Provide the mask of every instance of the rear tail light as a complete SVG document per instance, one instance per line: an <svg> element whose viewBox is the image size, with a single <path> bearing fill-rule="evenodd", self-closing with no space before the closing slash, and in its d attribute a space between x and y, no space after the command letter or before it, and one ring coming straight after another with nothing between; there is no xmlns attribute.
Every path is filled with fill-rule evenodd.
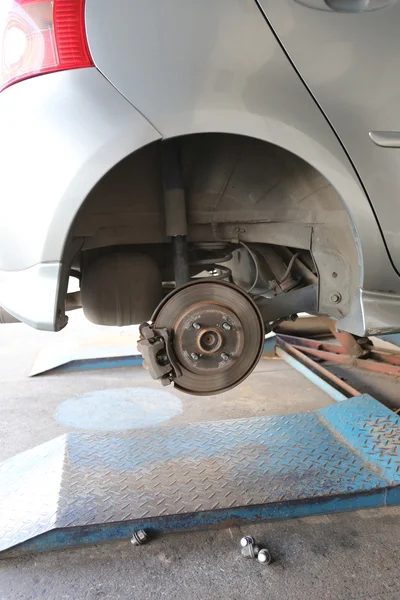
<svg viewBox="0 0 400 600"><path fill-rule="evenodd" d="M84 0L54 0L50 1L36 0L0 0L0 92L11 84L23 79L44 73L68 69L86 67L93 64L87 44L84 19Z"/></svg>

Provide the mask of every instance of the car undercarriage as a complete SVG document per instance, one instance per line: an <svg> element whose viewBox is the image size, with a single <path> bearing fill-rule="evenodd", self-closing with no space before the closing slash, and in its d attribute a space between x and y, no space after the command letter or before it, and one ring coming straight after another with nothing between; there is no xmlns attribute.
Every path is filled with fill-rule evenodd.
<svg viewBox="0 0 400 600"><path fill-rule="evenodd" d="M239 136L207 135L177 139L148 148L129 165L123 165L89 197L76 219L70 237L72 247L81 241L81 248L72 261L70 273L80 281L79 303L90 321L104 325L142 324L139 346L151 376L166 385L172 382L184 392L201 395L220 393L237 385L251 373L261 356L264 336L283 320L294 319L301 312L329 314L337 318L343 317L348 309L357 271L357 253L347 215L336 193L318 173L304 162L278 148ZM125 205L121 177L124 173L131 186ZM76 294L67 294L67 307L75 304ZM111 213L109 198L114 191L114 207ZM133 220L128 211L136 209Z"/></svg>

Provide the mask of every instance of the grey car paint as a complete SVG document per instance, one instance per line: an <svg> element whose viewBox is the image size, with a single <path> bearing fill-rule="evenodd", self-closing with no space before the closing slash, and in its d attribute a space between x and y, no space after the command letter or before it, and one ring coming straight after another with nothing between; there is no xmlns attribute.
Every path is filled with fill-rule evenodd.
<svg viewBox="0 0 400 600"><path fill-rule="evenodd" d="M125 100L95 68L89 68L62 72L30 79L12 86L0 94L0 162L1 166L0 195L7 203L7 210L3 210L0 225L1 250L0 255L0 271L20 271L41 262L61 261L66 239L76 213L88 193L104 174L128 154L160 137L159 133ZM18 222L18 236L14 229Z"/></svg>
<svg viewBox="0 0 400 600"><path fill-rule="evenodd" d="M400 5L398 1L372 2L305 0L300 3L293 0L259 0L260 4L289 55L340 137L359 173L374 207L392 258L398 270L400 270L400 151L387 146L398 146L400 141L400 130L399 40ZM354 13L338 12L329 9L328 5L337 9L353 8Z"/></svg>
<svg viewBox="0 0 400 600"><path fill-rule="evenodd" d="M62 271L60 262L48 262L36 264L27 269L19 271L0 271L0 283L1 305L17 319L35 328L50 331L58 330L57 319L58 295Z"/></svg>

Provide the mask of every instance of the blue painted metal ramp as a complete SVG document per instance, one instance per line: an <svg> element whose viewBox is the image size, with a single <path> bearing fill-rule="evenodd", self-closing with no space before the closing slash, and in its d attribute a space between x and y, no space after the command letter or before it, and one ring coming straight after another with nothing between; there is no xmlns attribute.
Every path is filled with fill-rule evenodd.
<svg viewBox="0 0 400 600"><path fill-rule="evenodd" d="M220 524L230 525L263 519L291 517L376 506L400 504L400 418L371 397L363 395L309 413L201 423L182 426L157 427L120 433L70 433L16 456L0 465L0 550L5 551L13 547L20 551L42 550L110 539L127 539L137 527L155 531Z"/></svg>

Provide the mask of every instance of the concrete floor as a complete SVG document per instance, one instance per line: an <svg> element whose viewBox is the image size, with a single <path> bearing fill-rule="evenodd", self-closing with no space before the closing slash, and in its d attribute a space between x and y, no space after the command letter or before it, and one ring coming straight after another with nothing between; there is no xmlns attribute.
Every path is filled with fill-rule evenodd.
<svg viewBox="0 0 400 600"><path fill-rule="evenodd" d="M59 600L162 598L191 599L243 599L310 600L333 599L338 600L399 599L398 563L400 556L400 509L393 508L267 523L233 529L174 534L156 539L146 546L134 548L127 542L0 560L0 600L34 599ZM60 418L60 409L84 393L96 390L108 390L111 409L120 390L134 386L145 391L159 389L140 368L55 374L29 379L27 375L40 348L54 340L54 335L34 331L21 325L2 326L0 333L0 461L74 428L80 428L79 415L74 415L74 426L67 426ZM331 399L283 362L263 359L255 373L239 387L219 397L200 398L185 396L167 388L180 402L178 411L162 425L311 410L330 403ZM275 561L269 568L241 558L238 546L240 536L250 533L265 543L274 555ZM79 336L100 333L99 329L86 325L77 313L67 329L56 336L61 343Z"/></svg>

